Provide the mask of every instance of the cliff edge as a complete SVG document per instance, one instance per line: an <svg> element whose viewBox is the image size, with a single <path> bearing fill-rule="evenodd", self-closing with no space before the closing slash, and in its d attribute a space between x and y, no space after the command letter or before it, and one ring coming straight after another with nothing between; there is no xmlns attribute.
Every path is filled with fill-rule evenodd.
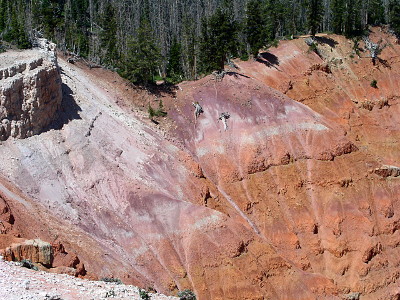
<svg viewBox="0 0 400 300"><path fill-rule="evenodd" d="M18 51L11 51L0 54L0 140L5 140L10 137L19 138L25 138L40 133L45 127L49 125L54 118L56 112L60 106L62 98L62 94L61 79L57 62L57 58L55 50L55 45L50 43L45 40L39 40L36 48L32 50L22 52Z"/></svg>

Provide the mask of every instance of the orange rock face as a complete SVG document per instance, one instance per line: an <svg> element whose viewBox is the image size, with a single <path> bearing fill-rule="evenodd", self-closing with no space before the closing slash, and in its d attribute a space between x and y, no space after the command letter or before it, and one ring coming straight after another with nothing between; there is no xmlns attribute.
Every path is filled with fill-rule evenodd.
<svg viewBox="0 0 400 300"><path fill-rule="evenodd" d="M370 39L384 38L393 45L383 50L380 61L374 66L363 50L355 52L352 42L338 36L319 37L319 55L309 52L303 39L281 42L279 47L261 55L256 61L237 62L238 68L227 73L221 82L216 82L211 75L195 82L182 82L174 95L164 95L163 102L169 117L159 119L160 125L152 123L136 104L145 101L154 101L155 96L142 91L130 91L121 79L105 70L94 70L60 61L63 71L64 93L69 105L64 107L64 123L61 129L50 131L26 140L8 141L0 145L1 154L12 159L0 162L0 171L4 178L0 190L5 200L0 218L8 223L7 231L29 238L39 237L53 243L55 266L69 272L83 264L89 273L101 277L113 277L145 287L151 286L164 293L176 294L178 290L189 288L195 291L199 299L337 299L360 296L364 299L396 299L399 295L400 234L399 129L400 69L398 55L400 47L385 30L374 29ZM204 111L195 119L193 102L199 102ZM220 113L227 113L226 130ZM377 88L371 87L371 80L377 80Z"/></svg>
<svg viewBox="0 0 400 300"><path fill-rule="evenodd" d="M53 257L53 253L52 248L50 244L42 241L39 238L34 240L26 240L21 243L14 243L9 247L5 249L2 255L4 259L14 261L29 260L34 263L40 263L44 265L49 267L52 265Z"/></svg>

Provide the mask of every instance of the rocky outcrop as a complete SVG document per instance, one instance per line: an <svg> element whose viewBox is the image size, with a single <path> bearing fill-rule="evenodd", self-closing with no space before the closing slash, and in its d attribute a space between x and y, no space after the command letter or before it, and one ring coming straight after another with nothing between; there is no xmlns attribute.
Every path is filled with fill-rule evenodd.
<svg viewBox="0 0 400 300"><path fill-rule="evenodd" d="M43 241L39 239L27 240L20 238L16 238L9 235L0 235L0 239L2 242L0 246L1 247L8 242L10 246L5 247L4 249L0 250L0 256L9 261L17 261L28 260L42 270L45 270L54 273L63 274L67 274L78 277L84 277L87 273L84 265L76 254L67 252L62 244L58 242L51 244Z"/></svg>
<svg viewBox="0 0 400 300"><path fill-rule="evenodd" d="M84 264L80 260L77 255L72 253L68 253L60 242L52 244L52 247L54 255L54 259L52 264L53 272L58 273L62 273L69 274L75 276L86 276L86 270Z"/></svg>
<svg viewBox="0 0 400 300"><path fill-rule="evenodd" d="M12 226L14 222L14 217L7 202L0 196L0 234L5 234L9 232L12 228Z"/></svg>
<svg viewBox="0 0 400 300"><path fill-rule="evenodd" d="M18 53L4 53L0 55L9 59L0 59L0 101L0 140L5 140L9 137L20 138L25 138L40 133L54 118L55 114L61 103L62 98L61 79L57 63L57 58L54 44L41 40L39 44L40 48L28 51L29 55L25 56L22 60L18 60Z"/></svg>
<svg viewBox="0 0 400 300"><path fill-rule="evenodd" d="M384 178L391 177L396 177L400 176L400 168L395 166L383 166L379 168L376 168L373 172L378 175Z"/></svg>
<svg viewBox="0 0 400 300"><path fill-rule="evenodd" d="M50 244L39 239L32 240L27 240L22 243L13 244L0 252L4 259L12 261L20 261L24 259L29 260L35 263L39 263L45 266L51 266L53 259L53 250Z"/></svg>

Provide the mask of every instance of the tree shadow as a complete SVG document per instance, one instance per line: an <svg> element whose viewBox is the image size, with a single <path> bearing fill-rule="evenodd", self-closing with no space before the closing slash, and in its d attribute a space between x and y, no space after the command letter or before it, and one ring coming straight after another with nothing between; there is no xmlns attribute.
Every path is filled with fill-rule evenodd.
<svg viewBox="0 0 400 300"><path fill-rule="evenodd" d="M268 67L270 68L272 67L278 70L280 70L276 67L280 64L279 60L277 56L269 52L262 52L264 53L260 53L256 59L257 62L262 63Z"/></svg>
<svg viewBox="0 0 400 300"><path fill-rule="evenodd" d="M314 36L316 42L320 44L325 44L333 48L335 48L337 44L339 43L331 38L322 36Z"/></svg>
<svg viewBox="0 0 400 300"><path fill-rule="evenodd" d="M131 83L131 87L134 89L144 90L153 95L159 97L161 97L167 94L167 95L171 96L175 96L178 86L174 84L170 83L163 83L159 85L155 84L156 83L139 84L135 84Z"/></svg>
<svg viewBox="0 0 400 300"><path fill-rule="evenodd" d="M235 77L233 78L237 78L235 79L239 78L239 76L241 77L250 78L249 76L236 72L232 71L230 71L226 72L226 75L233 76Z"/></svg>
<svg viewBox="0 0 400 300"><path fill-rule="evenodd" d="M377 59L379 62L380 63L386 68L391 69L391 67L388 61L380 58L378 57Z"/></svg>
<svg viewBox="0 0 400 300"><path fill-rule="evenodd" d="M56 117L44 131L47 131L52 129L57 130L62 129L64 125L68 124L71 121L77 119L81 119L79 112L82 111L81 107L77 104L73 96L73 93L69 86L62 82L62 101L59 109L56 114Z"/></svg>

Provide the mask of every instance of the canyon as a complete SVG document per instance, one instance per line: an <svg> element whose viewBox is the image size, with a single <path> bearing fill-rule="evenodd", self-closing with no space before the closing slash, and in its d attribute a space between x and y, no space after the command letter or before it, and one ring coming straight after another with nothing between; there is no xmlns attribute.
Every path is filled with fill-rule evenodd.
<svg viewBox="0 0 400 300"><path fill-rule="evenodd" d="M48 44L25 52L9 51L0 55L1 138L0 151L0 252L8 259L31 258L48 271L93 279L104 277L120 278L124 283L151 288L168 295L177 295L179 290L192 289L199 299L399 299L400 255L400 147L399 107L400 93L400 45L395 37L384 27L371 29L371 41L383 40L388 44L374 65L362 41L356 47L352 41L338 35L321 35L315 38L319 52L311 51L303 38L281 41L277 47L261 53L256 60L234 61L220 81L212 74L193 82L183 82L174 87L162 86L148 90L133 86L113 72L99 68L90 68L82 61L68 64L68 58ZM161 100L168 116L149 119L146 108L160 106ZM195 119L193 105L197 101L204 111ZM38 239L45 245L41 251L32 241ZM220 116L227 112L226 131ZM46 251L45 260L33 259Z"/></svg>

